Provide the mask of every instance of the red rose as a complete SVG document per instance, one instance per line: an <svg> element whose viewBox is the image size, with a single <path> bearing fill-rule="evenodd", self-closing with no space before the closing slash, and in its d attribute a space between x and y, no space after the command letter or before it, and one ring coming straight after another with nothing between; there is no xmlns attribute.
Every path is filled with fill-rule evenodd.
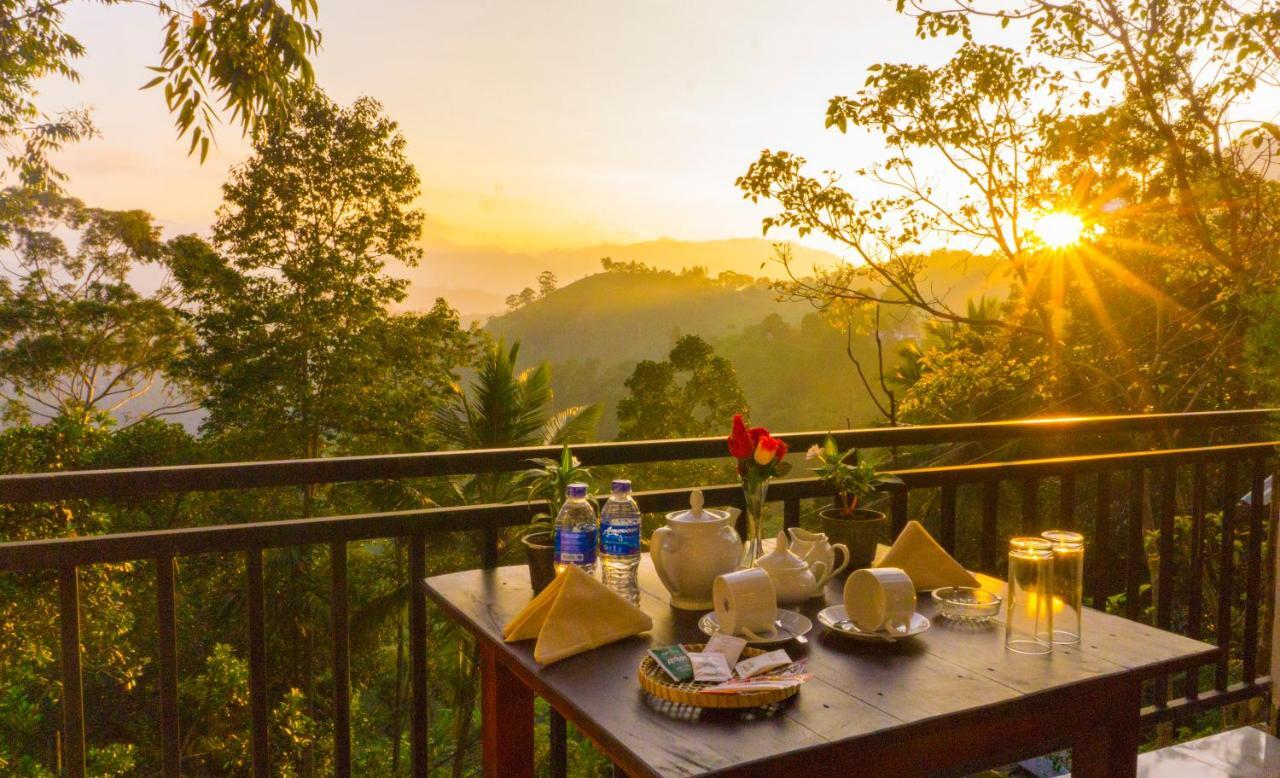
<svg viewBox="0 0 1280 778"><path fill-rule="evenodd" d="M733 426L732 433L727 440L730 454L737 459L744 459L752 456L755 448L755 442L743 421L741 414L735 414L733 418Z"/></svg>

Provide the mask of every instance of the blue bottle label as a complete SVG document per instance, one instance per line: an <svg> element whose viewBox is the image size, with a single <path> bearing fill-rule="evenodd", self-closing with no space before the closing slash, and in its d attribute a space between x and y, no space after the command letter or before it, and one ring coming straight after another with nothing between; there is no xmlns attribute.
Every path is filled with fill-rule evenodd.
<svg viewBox="0 0 1280 778"><path fill-rule="evenodd" d="M555 537L555 563L560 564L566 564L587 565L594 564L596 556L596 534L595 530L577 531L557 530Z"/></svg>
<svg viewBox="0 0 1280 778"><path fill-rule="evenodd" d="M602 526L600 545L602 554L610 556L628 556L638 554L640 550L640 527L637 523L627 525L606 525Z"/></svg>

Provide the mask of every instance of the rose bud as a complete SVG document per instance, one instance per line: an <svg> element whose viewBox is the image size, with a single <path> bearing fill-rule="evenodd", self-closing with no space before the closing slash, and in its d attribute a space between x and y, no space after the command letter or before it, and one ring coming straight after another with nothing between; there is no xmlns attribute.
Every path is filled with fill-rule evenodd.
<svg viewBox="0 0 1280 778"><path fill-rule="evenodd" d="M754 454L754 461L761 466L767 466L779 456L779 450L785 452L785 445L781 441L766 434L761 437Z"/></svg>

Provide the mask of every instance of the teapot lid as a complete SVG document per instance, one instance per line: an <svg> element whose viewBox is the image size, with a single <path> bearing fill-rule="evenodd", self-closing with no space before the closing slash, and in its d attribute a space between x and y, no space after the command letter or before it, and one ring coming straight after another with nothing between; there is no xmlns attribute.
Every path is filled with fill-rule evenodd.
<svg viewBox="0 0 1280 778"><path fill-rule="evenodd" d="M704 497L701 489L693 489L690 494L690 508L685 511L674 512L667 515L668 520L683 522L710 522L721 521L729 515L722 511L704 508Z"/></svg>
<svg viewBox="0 0 1280 778"><path fill-rule="evenodd" d="M776 538L774 550L757 560L756 566L765 568L778 569L790 569L807 568L808 566L804 560L789 550L787 537L785 532L780 532Z"/></svg>

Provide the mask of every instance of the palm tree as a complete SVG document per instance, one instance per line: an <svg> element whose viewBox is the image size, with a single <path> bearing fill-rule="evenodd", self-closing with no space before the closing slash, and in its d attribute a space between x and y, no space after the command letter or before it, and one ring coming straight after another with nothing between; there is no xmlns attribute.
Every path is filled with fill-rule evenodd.
<svg viewBox="0 0 1280 778"><path fill-rule="evenodd" d="M520 344L516 341L508 350L501 339L485 351L476 367L476 375L467 392L455 383L450 401L435 410L432 427L446 445L460 449L503 448L576 443L591 437L602 411L598 405L574 406L552 414L550 408L553 402L549 365L544 362L523 371L516 370ZM461 776L469 742L476 692L474 668L466 667L468 659L460 655L457 681L453 689L455 751L453 761L453 775ZM526 473L477 473L455 484L460 500L470 503L506 502L521 499ZM509 544L509 538L499 537L499 552Z"/></svg>
<svg viewBox="0 0 1280 778"><path fill-rule="evenodd" d="M455 383L452 399L435 410L433 429L449 447L461 449L482 449L571 444L584 441L593 434L601 415L600 405L573 406L552 414L549 409L554 399L550 381L550 366L545 362L518 372L516 366L520 345L517 340L508 350L501 339L488 348L480 360L468 393ZM468 502L507 502L521 497L519 473L490 473L471 476L459 484L459 495Z"/></svg>

